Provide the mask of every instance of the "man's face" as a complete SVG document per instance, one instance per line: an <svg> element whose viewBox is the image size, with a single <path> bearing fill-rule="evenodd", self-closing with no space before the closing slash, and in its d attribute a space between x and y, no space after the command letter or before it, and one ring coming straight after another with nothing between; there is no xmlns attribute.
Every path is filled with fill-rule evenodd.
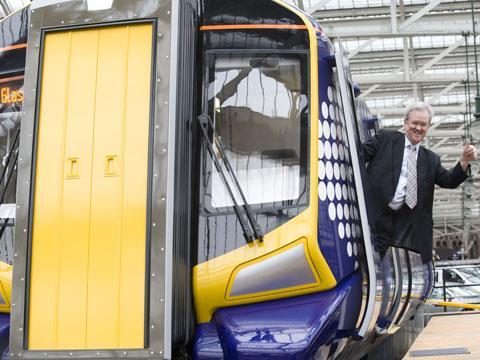
<svg viewBox="0 0 480 360"><path fill-rule="evenodd" d="M408 119L404 123L405 133L410 142L415 145L421 142L425 138L430 122L429 116L428 112L421 110L413 110L410 114Z"/></svg>

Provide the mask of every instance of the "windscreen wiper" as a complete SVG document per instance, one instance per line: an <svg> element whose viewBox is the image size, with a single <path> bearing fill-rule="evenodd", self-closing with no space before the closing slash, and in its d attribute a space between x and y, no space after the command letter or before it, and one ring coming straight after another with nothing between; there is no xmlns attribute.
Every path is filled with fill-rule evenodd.
<svg viewBox="0 0 480 360"><path fill-rule="evenodd" d="M201 114L198 118L202 132L206 141L207 147L215 166L221 177L233 202L233 208L242 228L247 243L250 243L256 240L263 242L263 234L259 225L254 218L253 213L240 186L236 175L226 154L222 143L216 132L213 122L208 114ZM211 131L220 157L225 167L235 186L235 189L241 198L243 203L242 208L246 215L250 225L249 227L243 216L239 205L235 197L233 190L219 161L215 151L213 142L209 136L209 130Z"/></svg>

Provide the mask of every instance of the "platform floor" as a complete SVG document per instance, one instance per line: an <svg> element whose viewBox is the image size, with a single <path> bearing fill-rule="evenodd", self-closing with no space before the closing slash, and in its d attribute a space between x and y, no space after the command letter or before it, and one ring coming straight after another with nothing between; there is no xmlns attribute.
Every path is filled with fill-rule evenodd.
<svg viewBox="0 0 480 360"><path fill-rule="evenodd" d="M480 312L471 313L469 312L464 312L451 315L436 316L431 319L425 328L419 335L403 359L416 360L457 360L480 359ZM447 351L448 349L453 350L453 349L466 348L471 354L440 355L426 356L412 356L412 351L435 350Z"/></svg>

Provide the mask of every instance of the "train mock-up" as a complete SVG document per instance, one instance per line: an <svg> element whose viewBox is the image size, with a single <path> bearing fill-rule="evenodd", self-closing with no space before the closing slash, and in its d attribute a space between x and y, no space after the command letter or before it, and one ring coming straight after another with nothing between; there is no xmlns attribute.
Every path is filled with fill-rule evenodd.
<svg viewBox="0 0 480 360"><path fill-rule="evenodd" d="M16 182L14 247L6 259L1 273L0 342L5 359L359 359L405 324L432 293L433 263L423 264L418 253L393 247L380 259L369 224L365 165L361 145L378 131L378 119L370 114L353 85L346 52L338 39L333 43L315 19L282 0L39 0L0 21L0 150L15 164ZM21 125L19 145L2 139L14 135Z"/></svg>

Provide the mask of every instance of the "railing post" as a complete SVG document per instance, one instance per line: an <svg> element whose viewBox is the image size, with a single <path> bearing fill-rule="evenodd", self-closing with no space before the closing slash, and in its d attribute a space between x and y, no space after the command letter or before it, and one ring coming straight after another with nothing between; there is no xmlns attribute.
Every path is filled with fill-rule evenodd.
<svg viewBox="0 0 480 360"><path fill-rule="evenodd" d="M445 303L446 301L446 288L445 273L445 269L442 269L442 279L443 295L443 299ZM448 311L447 310L447 308L445 305L444 307L444 312Z"/></svg>

